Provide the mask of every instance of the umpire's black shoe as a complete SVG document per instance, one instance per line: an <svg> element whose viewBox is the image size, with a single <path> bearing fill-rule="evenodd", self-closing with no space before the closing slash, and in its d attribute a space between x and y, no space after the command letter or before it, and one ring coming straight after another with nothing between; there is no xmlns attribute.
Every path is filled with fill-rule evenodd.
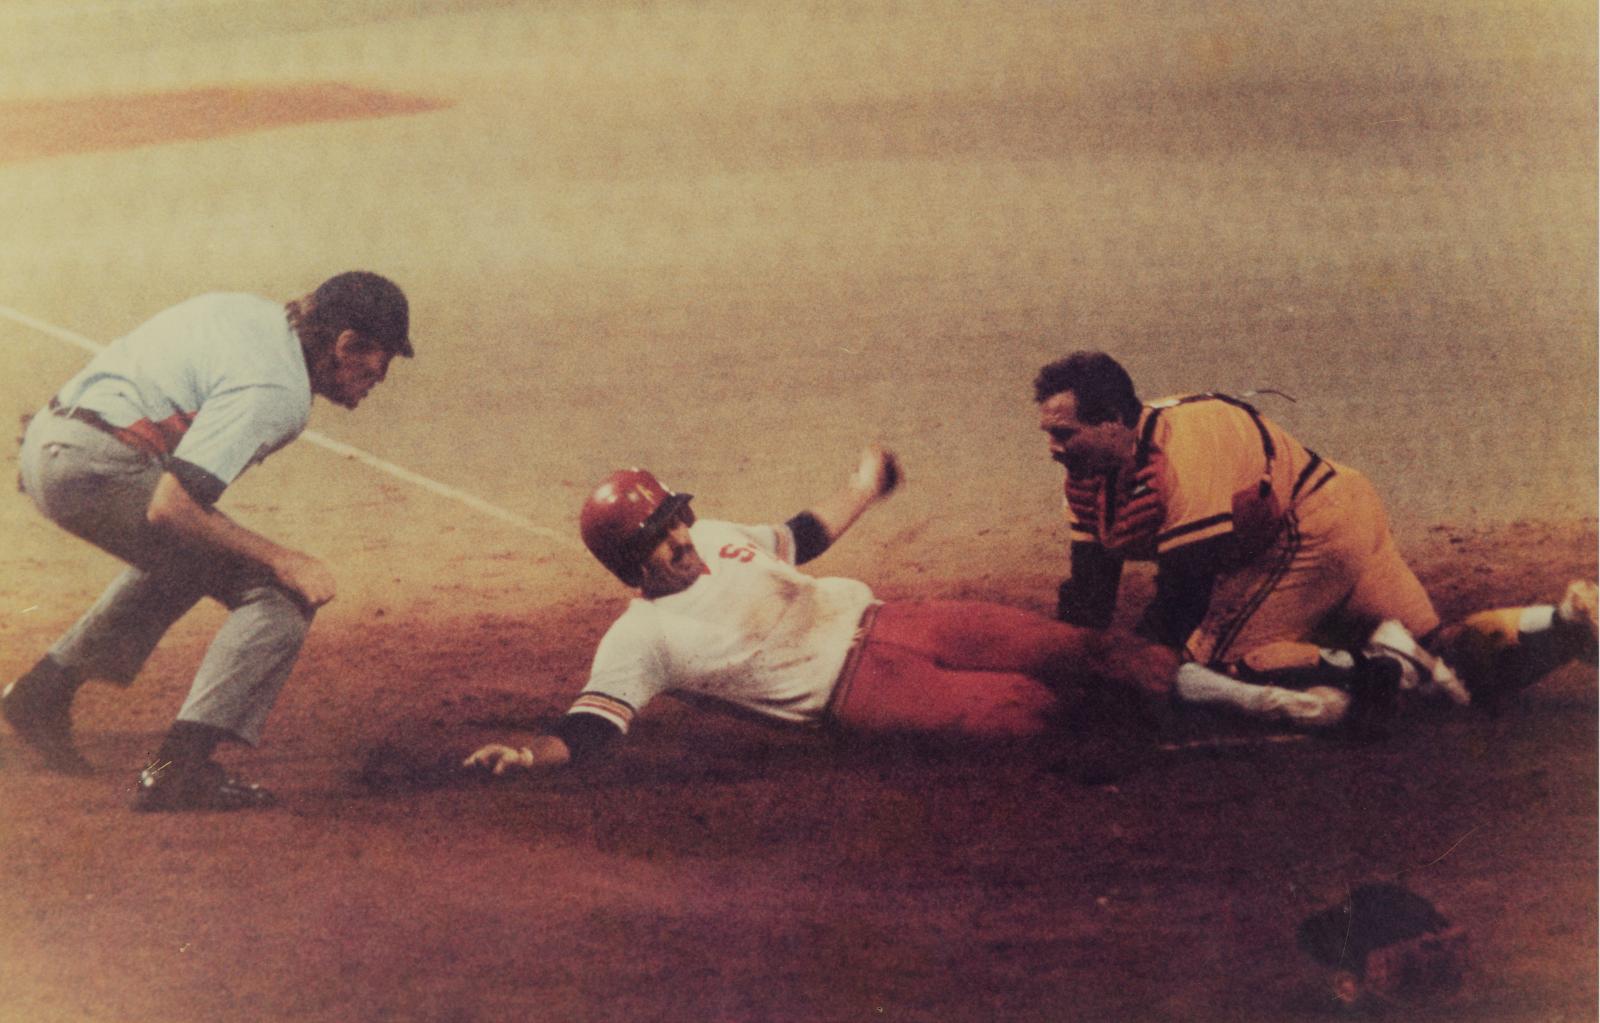
<svg viewBox="0 0 1600 1023"><path fill-rule="evenodd" d="M226 811L272 807L277 800L267 789L230 777L218 763L205 761L198 764L181 767L171 763L150 766L141 773L132 806L137 812L194 811Z"/></svg>
<svg viewBox="0 0 1600 1023"><path fill-rule="evenodd" d="M92 773L93 767L77 750L72 740L70 708L74 693L71 687L54 685L40 673L48 662L42 661L40 665L7 687L0 695L0 713L20 738L40 753L47 769L63 774L84 775Z"/></svg>

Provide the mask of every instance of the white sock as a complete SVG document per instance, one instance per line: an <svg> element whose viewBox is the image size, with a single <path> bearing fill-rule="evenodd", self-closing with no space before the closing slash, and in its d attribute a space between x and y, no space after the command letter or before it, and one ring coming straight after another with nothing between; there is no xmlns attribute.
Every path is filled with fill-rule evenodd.
<svg viewBox="0 0 1600 1023"><path fill-rule="evenodd" d="M1530 634L1547 631L1552 627L1558 616L1558 609L1553 605L1538 605L1525 608L1521 612L1518 622L1518 632L1524 634ZM1570 620L1563 617L1563 621Z"/></svg>
<svg viewBox="0 0 1600 1023"><path fill-rule="evenodd" d="M1175 681L1178 696L1187 702L1203 704L1221 704L1234 707L1249 713L1261 713L1268 687L1243 682L1194 662L1188 662L1179 667Z"/></svg>

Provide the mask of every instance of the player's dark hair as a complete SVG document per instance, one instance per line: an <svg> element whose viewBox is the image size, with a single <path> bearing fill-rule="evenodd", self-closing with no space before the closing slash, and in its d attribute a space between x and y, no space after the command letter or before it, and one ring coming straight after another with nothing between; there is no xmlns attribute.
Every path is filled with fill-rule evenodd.
<svg viewBox="0 0 1600 1023"><path fill-rule="evenodd" d="M1098 424L1116 420L1130 427L1137 423L1142 408L1129 374L1115 359L1105 353L1081 351L1045 365L1038 373L1034 381L1035 401L1041 403L1058 394L1071 391L1076 399L1078 418L1086 424Z"/></svg>

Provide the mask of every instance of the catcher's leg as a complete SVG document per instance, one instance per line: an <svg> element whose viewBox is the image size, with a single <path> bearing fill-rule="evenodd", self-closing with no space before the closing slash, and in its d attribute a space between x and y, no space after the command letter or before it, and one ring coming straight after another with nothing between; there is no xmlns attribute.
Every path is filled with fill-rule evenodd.
<svg viewBox="0 0 1600 1023"><path fill-rule="evenodd" d="M1361 652L1324 648L1308 643L1286 641L1263 645L1246 653L1242 659L1224 668L1189 663L1179 670L1176 691L1185 703L1222 706L1248 716L1310 730L1340 728L1355 737L1380 737L1397 710L1407 667L1402 659L1371 645Z"/></svg>
<svg viewBox="0 0 1600 1023"><path fill-rule="evenodd" d="M1260 681L1247 681L1191 661L1179 668L1176 676L1175 691L1183 703L1224 707L1253 718L1283 723L1306 729L1326 729L1342 724L1349 712L1352 701L1349 690L1341 685L1317 684L1297 688ZM1346 683L1349 670L1337 672L1337 682Z"/></svg>
<svg viewBox="0 0 1600 1023"><path fill-rule="evenodd" d="M1592 582L1576 581L1569 584L1560 603L1484 611L1440 629L1429 640L1428 646L1454 668L1478 704L1492 706L1539 681L1553 670L1571 662L1595 663L1597 658L1597 585Z"/></svg>

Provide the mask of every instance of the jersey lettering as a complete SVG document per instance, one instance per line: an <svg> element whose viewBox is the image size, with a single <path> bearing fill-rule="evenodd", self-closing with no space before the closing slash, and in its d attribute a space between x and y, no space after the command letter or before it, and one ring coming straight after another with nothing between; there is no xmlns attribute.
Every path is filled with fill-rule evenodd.
<svg viewBox="0 0 1600 1023"><path fill-rule="evenodd" d="M758 552L755 547L747 544L737 545L731 543L723 545L719 552L719 556L724 559L733 560L746 564L752 562Z"/></svg>

